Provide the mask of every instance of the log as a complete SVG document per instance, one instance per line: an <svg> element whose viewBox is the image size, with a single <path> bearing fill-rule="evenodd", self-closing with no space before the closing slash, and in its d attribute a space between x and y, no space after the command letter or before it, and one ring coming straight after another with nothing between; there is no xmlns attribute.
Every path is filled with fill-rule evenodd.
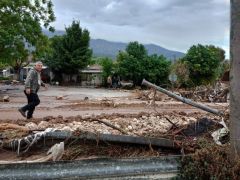
<svg viewBox="0 0 240 180"><path fill-rule="evenodd" d="M191 100L177 95L167 90L149 82L144 79L143 78L142 84L155 89L173 98L182 102L190 105L205 111L212 113L216 115L222 116L224 113L222 111L208 107L208 106L198 103L195 102Z"/></svg>
<svg viewBox="0 0 240 180"><path fill-rule="evenodd" d="M95 119L91 121L96 121L104 124L110 127L119 131L124 134L129 134L124 130L122 129L117 127L110 123L102 120Z"/></svg>

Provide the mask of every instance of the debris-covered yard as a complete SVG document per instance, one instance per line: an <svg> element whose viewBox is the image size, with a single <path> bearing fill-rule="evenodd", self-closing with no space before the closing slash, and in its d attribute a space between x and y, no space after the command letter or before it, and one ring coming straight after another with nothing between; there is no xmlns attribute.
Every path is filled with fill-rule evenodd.
<svg viewBox="0 0 240 180"><path fill-rule="evenodd" d="M46 91L39 92L41 103L35 112L33 119L27 120L23 119L16 109L27 102L22 91L23 86L19 85L14 85L6 91L1 92L2 96L9 96L9 102L1 102L0 111L0 141L1 145L0 156L2 163L18 161L32 161L65 160L86 159L96 157L151 157L172 154L185 154L194 152L198 147L198 141L203 138L210 139L218 143L223 143L227 141L227 135L223 138L219 139L219 133L212 135L213 132L222 129L226 131L225 123L228 124L228 119L225 115L221 117L201 110L173 99L159 92L155 92L152 90L130 90L86 88L51 87ZM226 89L225 87L216 91L211 91L211 97L208 88L204 94L202 89L200 93L193 93L177 90L176 93L180 95L183 94L198 101L208 106L225 112L228 107ZM55 144L55 146L47 156L47 151Z"/></svg>

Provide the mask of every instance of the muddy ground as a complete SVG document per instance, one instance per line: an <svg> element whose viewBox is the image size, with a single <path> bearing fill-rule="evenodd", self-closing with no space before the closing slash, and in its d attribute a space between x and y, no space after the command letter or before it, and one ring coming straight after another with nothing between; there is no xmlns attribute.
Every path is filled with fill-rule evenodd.
<svg viewBox="0 0 240 180"><path fill-rule="evenodd" d="M207 118L216 121L220 121L219 117L213 115L180 102L174 100L163 94L158 93L158 101L153 102L150 94L148 99L143 97L150 91L136 90L106 89L71 87L51 87L47 90L40 90L39 95L41 103L36 109L33 119L29 120L24 119L19 113L17 109L26 103L26 99L23 91L23 86L18 85L13 87L16 89L2 92L0 96L7 95L11 98L9 102L0 102L0 125L5 128L0 129L4 135L9 134L4 138L20 138L34 130L40 131L50 128L74 132L85 131L97 133L112 134L125 134L134 136L155 137L172 137L173 130L174 128L186 126L191 123L195 123L200 119ZM67 160L97 157L127 157L150 156L160 156L161 154L172 153L172 152L160 150L151 147L122 145L116 144L89 142L79 142L77 143L70 143L64 154L63 159ZM40 150L36 149L20 157L13 151L0 148L0 160L9 160L34 159L44 156L48 148L46 147ZM203 103L209 106L218 109L225 110L229 104L225 103ZM24 128L23 133L14 133L16 129L5 125L14 124ZM113 125L122 131L118 130L98 121L99 120L103 121Z"/></svg>

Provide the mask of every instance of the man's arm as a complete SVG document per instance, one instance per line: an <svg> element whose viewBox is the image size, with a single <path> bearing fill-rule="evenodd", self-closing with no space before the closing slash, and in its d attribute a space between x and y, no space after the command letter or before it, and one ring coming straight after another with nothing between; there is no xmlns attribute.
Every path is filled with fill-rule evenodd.
<svg viewBox="0 0 240 180"><path fill-rule="evenodd" d="M33 80L34 73L31 69L30 72L29 72L25 81L25 87L26 89L31 87L32 80Z"/></svg>

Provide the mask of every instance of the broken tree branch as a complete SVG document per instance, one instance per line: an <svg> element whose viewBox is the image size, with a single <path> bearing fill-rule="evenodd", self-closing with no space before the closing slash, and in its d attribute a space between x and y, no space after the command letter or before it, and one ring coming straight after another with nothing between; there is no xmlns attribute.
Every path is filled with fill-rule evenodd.
<svg viewBox="0 0 240 180"><path fill-rule="evenodd" d="M110 127L119 131L124 134L129 134L124 130L122 129L117 127L110 123L102 120L96 119L92 120L95 121L97 121L106 125Z"/></svg>

